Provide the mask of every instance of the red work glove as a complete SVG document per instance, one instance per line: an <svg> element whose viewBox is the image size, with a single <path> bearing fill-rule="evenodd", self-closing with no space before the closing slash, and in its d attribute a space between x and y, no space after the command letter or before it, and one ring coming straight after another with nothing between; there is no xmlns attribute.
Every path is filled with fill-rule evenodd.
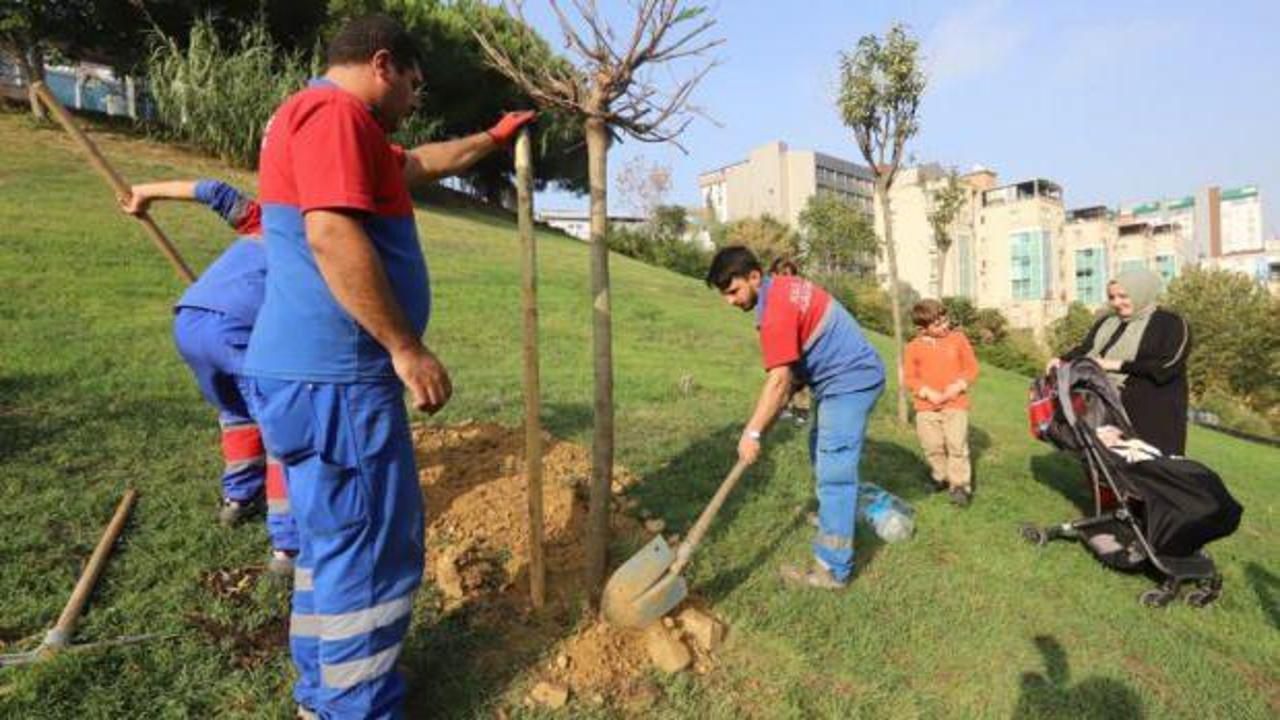
<svg viewBox="0 0 1280 720"><path fill-rule="evenodd" d="M487 130L487 134L500 146L510 145L520 128L532 122L537 116L536 111L518 111L504 114L497 124Z"/></svg>

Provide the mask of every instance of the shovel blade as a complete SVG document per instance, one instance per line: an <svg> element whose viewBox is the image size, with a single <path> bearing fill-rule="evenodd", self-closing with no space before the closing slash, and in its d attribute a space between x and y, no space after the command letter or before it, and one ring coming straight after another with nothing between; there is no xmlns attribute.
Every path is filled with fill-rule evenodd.
<svg viewBox="0 0 1280 720"><path fill-rule="evenodd" d="M618 568L605 586L602 601L602 610L606 620L615 626L638 628L657 620L677 605L687 594L687 585L682 577L667 572L677 556L661 536L657 536Z"/></svg>

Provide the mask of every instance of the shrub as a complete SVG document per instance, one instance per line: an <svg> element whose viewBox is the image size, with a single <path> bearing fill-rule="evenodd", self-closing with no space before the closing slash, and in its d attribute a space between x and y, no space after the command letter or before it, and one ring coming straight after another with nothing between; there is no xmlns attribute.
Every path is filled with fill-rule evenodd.
<svg viewBox="0 0 1280 720"><path fill-rule="evenodd" d="M1050 347L1055 355L1060 356L1076 346L1085 338L1096 319L1096 315L1080 302L1072 302L1065 316L1053 322L1050 327L1048 337Z"/></svg>
<svg viewBox="0 0 1280 720"><path fill-rule="evenodd" d="M288 96L303 86L313 67L302 53L286 53L275 45L263 21L237 26L236 40L228 44L220 38L211 19L206 18L193 24L185 49L169 38L158 35L146 65L149 92L154 100L158 123L168 137L194 145L228 162L247 168L255 166L264 128L274 109Z"/></svg>
<svg viewBox="0 0 1280 720"><path fill-rule="evenodd" d="M610 229L607 239L608 246L611 250L646 263L668 269L681 274L700 279L704 277L710 262L711 253L675 234L659 231L660 225L636 229L619 227Z"/></svg>
<svg viewBox="0 0 1280 720"><path fill-rule="evenodd" d="M1234 430L1262 437L1271 437L1278 434L1267 418L1249 407L1247 403L1220 390L1212 389L1204 394L1196 405L1199 410L1210 412L1217 416L1219 425Z"/></svg>

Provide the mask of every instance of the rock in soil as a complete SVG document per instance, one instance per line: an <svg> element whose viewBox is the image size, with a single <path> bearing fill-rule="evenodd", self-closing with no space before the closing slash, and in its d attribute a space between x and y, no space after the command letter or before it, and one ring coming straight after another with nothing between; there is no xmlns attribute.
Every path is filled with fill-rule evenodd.
<svg viewBox="0 0 1280 720"><path fill-rule="evenodd" d="M435 564L435 579L437 585L445 596L452 600L462 599L465 595L462 578L456 566L457 553L451 550L440 553Z"/></svg>
<svg viewBox="0 0 1280 720"><path fill-rule="evenodd" d="M672 674L685 670L692 662L692 655L688 647L676 636L659 623L655 623L646 630L645 639L646 648L653 664L664 673Z"/></svg>
<svg viewBox="0 0 1280 720"><path fill-rule="evenodd" d="M725 626L715 618L704 612L695 608L687 608L679 614L679 621L683 630L692 636L694 640L700 648L708 652L712 652L719 649L723 642L726 630Z"/></svg>
<svg viewBox="0 0 1280 720"><path fill-rule="evenodd" d="M531 696L535 702L553 709L558 709L564 707L568 700L569 692L566 687L544 681L536 684L531 692Z"/></svg>

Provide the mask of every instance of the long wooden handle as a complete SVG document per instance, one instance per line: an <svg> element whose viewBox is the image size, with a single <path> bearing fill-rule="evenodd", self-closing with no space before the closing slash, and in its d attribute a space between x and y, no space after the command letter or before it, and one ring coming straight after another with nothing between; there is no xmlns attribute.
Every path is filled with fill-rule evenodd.
<svg viewBox="0 0 1280 720"><path fill-rule="evenodd" d="M57 121L71 136L84 153L92 166L101 174L118 198L128 197L131 191L130 187L106 160L91 140L74 122L72 117L42 81L32 83L31 88L52 113ZM177 250L164 234L146 213L134 216L142 225L159 251L166 257L179 276L188 284L193 283L196 277Z"/></svg>
<svg viewBox="0 0 1280 720"><path fill-rule="evenodd" d="M525 448L530 539L529 546L531 603L536 610L542 608L545 602L544 526L542 467L542 440L540 422L540 384L539 373L536 284L536 249L532 216L533 188L532 154L529 129L523 127L518 134L515 145L515 159L519 234L522 260L522 296L524 335L523 352L524 358Z"/></svg>
<svg viewBox="0 0 1280 720"><path fill-rule="evenodd" d="M687 537L678 550L676 559L668 571L669 575L678 575L687 564L709 528L712 521L748 466L745 462L739 460L722 483L710 502L701 514Z"/></svg>
<svg viewBox="0 0 1280 720"><path fill-rule="evenodd" d="M118 505L112 518L82 573L54 628L49 631L44 644L45 648L52 650L60 649L69 643L80 615L103 569L116 541L121 533L137 496L136 490L129 488L125 493Z"/></svg>

